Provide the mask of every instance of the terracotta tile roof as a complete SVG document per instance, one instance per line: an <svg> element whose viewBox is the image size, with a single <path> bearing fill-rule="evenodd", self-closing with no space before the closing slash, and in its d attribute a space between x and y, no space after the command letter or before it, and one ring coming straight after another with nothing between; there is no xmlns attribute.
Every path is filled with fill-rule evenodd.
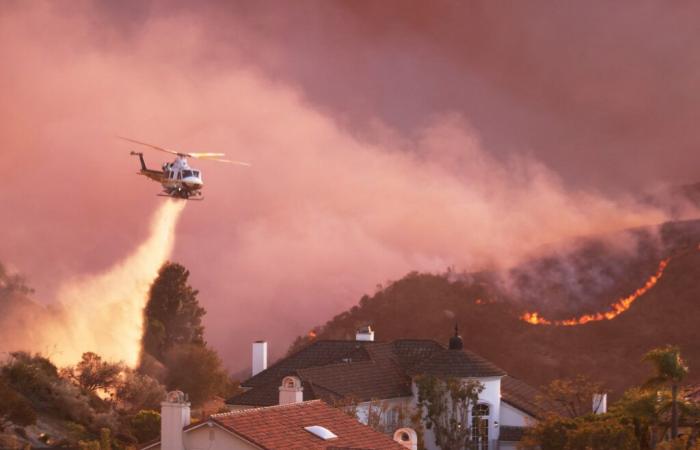
<svg viewBox="0 0 700 450"><path fill-rule="evenodd" d="M465 378L488 377L504 376L506 373L492 363L470 351L464 350L445 350L436 352L410 369L409 373L413 375L424 374L439 377L450 377Z"/></svg>
<svg viewBox="0 0 700 450"><path fill-rule="evenodd" d="M338 448L389 450L400 450L404 448L387 436L371 429L339 410L317 400L313 401L280 406L243 410L211 416L211 420L228 429L264 449L287 450L297 449L316 450ZM305 430L305 427L315 425L322 426L338 436L334 439L324 440Z"/></svg>
<svg viewBox="0 0 700 450"><path fill-rule="evenodd" d="M540 394L538 390L527 384L515 378L508 376L504 376L501 381L501 396L502 400L514 407L536 418L541 416L543 412L536 397Z"/></svg>

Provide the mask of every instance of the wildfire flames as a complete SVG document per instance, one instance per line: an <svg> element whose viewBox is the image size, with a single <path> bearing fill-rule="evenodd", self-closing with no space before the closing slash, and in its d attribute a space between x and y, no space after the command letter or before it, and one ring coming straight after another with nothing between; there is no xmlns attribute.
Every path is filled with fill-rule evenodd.
<svg viewBox="0 0 700 450"><path fill-rule="evenodd" d="M656 285L661 278L671 258L666 258L660 262L657 272L648 279L643 287L639 288L632 294L613 303L610 310L593 314L588 314L575 318L564 320L549 320L541 316L536 312L527 312L520 317L521 320L534 325L545 325L568 326L584 325L586 323L605 320L611 320L629 309L634 302Z"/></svg>

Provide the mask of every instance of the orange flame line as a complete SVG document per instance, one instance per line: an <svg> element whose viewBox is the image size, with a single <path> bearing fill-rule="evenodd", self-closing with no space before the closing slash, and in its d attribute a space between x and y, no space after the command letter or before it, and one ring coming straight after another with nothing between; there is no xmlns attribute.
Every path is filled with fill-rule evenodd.
<svg viewBox="0 0 700 450"><path fill-rule="evenodd" d="M666 258L660 262L657 272L648 279L643 287L639 288L632 294L619 300L611 305L611 309L608 311L583 315L577 318L573 318L565 320L549 320L541 316L536 312L526 312L519 318L522 320L533 325L546 325L569 326L583 325L590 322L606 320L611 320L628 310L635 301L655 286L661 278L671 258Z"/></svg>

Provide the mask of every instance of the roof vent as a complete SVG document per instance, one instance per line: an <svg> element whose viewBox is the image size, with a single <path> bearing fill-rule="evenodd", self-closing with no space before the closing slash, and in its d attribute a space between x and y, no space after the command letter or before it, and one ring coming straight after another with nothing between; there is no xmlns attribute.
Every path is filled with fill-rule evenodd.
<svg viewBox="0 0 700 450"><path fill-rule="evenodd" d="M324 440L328 440L337 438L338 436L326 428L318 425L304 427L305 430Z"/></svg>

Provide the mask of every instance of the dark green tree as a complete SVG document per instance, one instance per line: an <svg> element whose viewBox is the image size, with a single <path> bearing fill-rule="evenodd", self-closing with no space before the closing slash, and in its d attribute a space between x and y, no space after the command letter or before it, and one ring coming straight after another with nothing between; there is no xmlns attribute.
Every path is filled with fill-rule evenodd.
<svg viewBox="0 0 700 450"><path fill-rule="evenodd" d="M144 334L142 340L143 350L157 359L163 361L167 352L177 345L205 345L203 337L204 328L201 321L206 312L204 308L199 305L197 298L198 291L192 288L188 283L189 271L183 266L177 263L167 262L162 266L156 279L151 287L147 304L144 312L145 318Z"/></svg>
<svg viewBox="0 0 700 450"><path fill-rule="evenodd" d="M135 438L137 439L139 443L144 443L149 441L158 437L160 433L161 416L157 411L151 410L141 410L130 419L131 430Z"/></svg>
<svg viewBox="0 0 700 450"><path fill-rule="evenodd" d="M188 394L190 400L194 406L199 406L205 401L216 395L223 396L229 396L235 388L234 383L225 369L217 353L212 349L206 346L196 345L180 345L169 350L165 357L165 363L168 368L165 384L168 390L180 390Z"/></svg>
<svg viewBox="0 0 700 450"><path fill-rule="evenodd" d="M677 346L669 346L652 349L644 355L643 360L651 363L655 370L655 375L644 384L648 387L655 388L666 385L670 385L672 398L671 421L671 438L674 439L678 436L678 395L680 384L688 373L688 368L685 362L681 357L680 350Z"/></svg>

